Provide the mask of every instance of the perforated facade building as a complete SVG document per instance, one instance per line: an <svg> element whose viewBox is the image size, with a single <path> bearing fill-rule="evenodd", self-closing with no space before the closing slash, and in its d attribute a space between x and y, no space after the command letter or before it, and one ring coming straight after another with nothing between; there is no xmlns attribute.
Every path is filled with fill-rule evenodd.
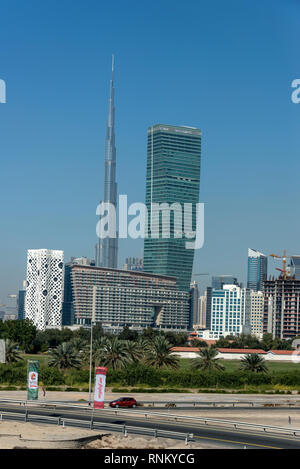
<svg viewBox="0 0 300 469"><path fill-rule="evenodd" d="M27 261L27 273L25 303L25 318L31 319L39 330L43 330L48 326L61 326L62 322L62 310L64 263L63 265L64 255L63 251L57 250L40 249L38 250L28 250Z"/></svg>

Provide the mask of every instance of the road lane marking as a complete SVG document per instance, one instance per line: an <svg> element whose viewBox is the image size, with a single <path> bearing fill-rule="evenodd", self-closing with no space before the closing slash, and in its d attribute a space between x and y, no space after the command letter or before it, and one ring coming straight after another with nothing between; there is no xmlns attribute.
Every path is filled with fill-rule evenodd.
<svg viewBox="0 0 300 469"><path fill-rule="evenodd" d="M275 449L284 449L282 448L272 446L256 444L252 443L235 441L233 440L227 440L218 438L208 437L203 437L195 435L194 434L194 438L211 440L237 444L244 445L260 447L264 448Z"/></svg>

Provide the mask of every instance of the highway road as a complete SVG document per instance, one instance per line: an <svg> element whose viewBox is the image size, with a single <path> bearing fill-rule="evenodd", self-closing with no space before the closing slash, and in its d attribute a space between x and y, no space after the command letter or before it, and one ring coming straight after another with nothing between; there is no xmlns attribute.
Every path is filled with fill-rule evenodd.
<svg viewBox="0 0 300 469"><path fill-rule="evenodd" d="M94 411L94 422L132 426L143 428L162 430L185 433L193 433L195 442L200 441L203 443L213 444L219 448L258 449L300 449L300 438L282 434L268 434L255 430L236 430L229 428L224 428L211 425L207 426L203 423L190 422L185 422L181 423L167 420L155 421L147 420L134 415L134 411L129 415L121 414L115 417L114 413L106 413L101 415L101 410ZM91 410L71 409L63 406L59 408L47 409L39 405L29 408L29 422L38 422L38 416L47 416L66 418L75 418L83 422L90 422ZM10 411L20 414L20 418L24 420L24 406L7 404L0 403L0 413ZM30 416L30 412L34 412L35 416ZM6 414L3 418L7 419Z"/></svg>

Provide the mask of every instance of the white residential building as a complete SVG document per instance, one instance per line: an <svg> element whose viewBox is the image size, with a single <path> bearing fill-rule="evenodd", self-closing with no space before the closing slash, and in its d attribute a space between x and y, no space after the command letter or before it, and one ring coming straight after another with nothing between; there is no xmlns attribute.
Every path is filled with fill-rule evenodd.
<svg viewBox="0 0 300 469"><path fill-rule="evenodd" d="M250 305L251 303L250 312L250 317L251 333L257 337L262 339L263 333L263 329L264 307L264 297L263 292L259 291L251 291L250 296Z"/></svg>
<svg viewBox="0 0 300 469"><path fill-rule="evenodd" d="M27 259L27 274L25 304L25 318L32 320L38 329L43 330L48 326L61 326L62 322L62 300L63 296L64 256L63 251L57 250L39 249L37 250L28 250Z"/></svg>
<svg viewBox="0 0 300 469"><path fill-rule="evenodd" d="M223 285L222 290L212 290L211 307L211 325L210 330L212 333L213 338L219 338L220 336L237 335L243 332L246 333L250 333L250 290L234 285Z"/></svg>

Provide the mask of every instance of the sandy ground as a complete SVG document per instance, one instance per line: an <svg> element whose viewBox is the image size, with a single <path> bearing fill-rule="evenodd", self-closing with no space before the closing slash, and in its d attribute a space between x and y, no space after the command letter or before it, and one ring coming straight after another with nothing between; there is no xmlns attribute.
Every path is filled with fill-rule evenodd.
<svg viewBox="0 0 300 469"><path fill-rule="evenodd" d="M203 444L190 442L186 445L184 441L180 442L172 439L162 438L157 438L157 439L148 437L134 436L121 437L121 436L116 434L112 434L109 436L104 436L101 440L97 440L89 443L85 445L85 449L147 449L210 449L219 447L217 444Z"/></svg>
<svg viewBox="0 0 300 469"><path fill-rule="evenodd" d="M183 440L182 442L170 439L135 436L128 435L127 437L114 433L102 436L88 443L75 441L84 437L93 437L99 435L99 431L94 431L47 425L40 425L31 423L9 422L0 422L0 449L28 448L35 449L122 449L187 449L192 448L196 449L211 448L218 447L215 445L206 445L190 442L187 446Z"/></svg>
<svg viewBox="0 0 300 469"><path fill-rule="evenodd" d="M82 447L75 440L79 438L88 437L99 435L99 431L94 431L72 428L63 428L62 426L46 425L40 425L32 423L26 423L9 421L9 422L2 421L0 424L0 449L12 449L16 447L32 447L49 449L50 448L62 448L66 447L75 448Z"/></svg>

